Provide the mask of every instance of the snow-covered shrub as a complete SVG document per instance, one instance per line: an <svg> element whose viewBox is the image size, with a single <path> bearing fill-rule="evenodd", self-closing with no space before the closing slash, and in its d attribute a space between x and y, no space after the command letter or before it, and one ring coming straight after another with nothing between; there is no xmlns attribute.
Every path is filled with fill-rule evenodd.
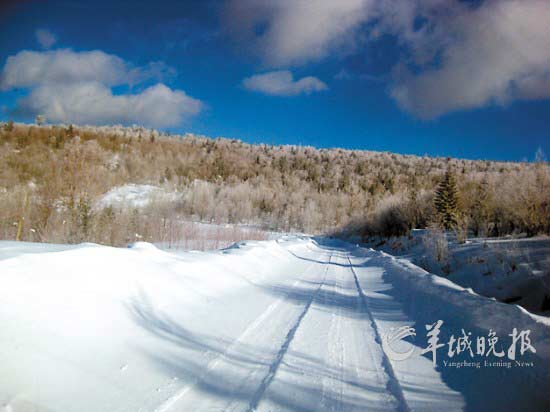
<svg viewBox="0 0 550 412"><path fill-rule="evenodd" d="M394 197L390 197L381 202L377 208L375 217L373 221L373 227L377 228L377 232L383 236L388 237L406 235L411 228L411 223L402 199Z"/></svg>
<svg viewBox="0 0 550 412"><path fill-rule="evenodd" d="M468 237L469 220L468 216L464 215L460 215L457 220L456 226L454 228L454 232L456 239L458 243L465 243Z"/></svg>
<svg viewBox="0 0 550 412"><path fill-rule="evenodd" d="M425 233L422 239L429 258L433 262L437 262L442 268L448 274L450 268L449 263L449 247L446 232L437 226L431 226Z"/></svg>

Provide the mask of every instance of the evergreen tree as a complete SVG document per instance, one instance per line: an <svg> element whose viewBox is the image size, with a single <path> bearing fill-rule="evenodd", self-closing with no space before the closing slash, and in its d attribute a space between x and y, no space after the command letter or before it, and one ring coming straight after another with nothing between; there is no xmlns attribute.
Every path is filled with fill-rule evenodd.
<svg viewBox="0 0 550 412"><path fill-rule="evenodd" d="M454 174L448 169L438 187L436 191L434 202L435 208L439 217L440 222L446 230L450 230L456 227L458 222L458 193Z"/></svg>

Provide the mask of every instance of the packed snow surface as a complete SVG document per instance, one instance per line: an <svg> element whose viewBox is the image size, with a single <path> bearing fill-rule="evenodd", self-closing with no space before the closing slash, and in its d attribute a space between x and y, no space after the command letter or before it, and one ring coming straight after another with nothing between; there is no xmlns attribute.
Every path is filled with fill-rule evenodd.
<svg viewBox="0 0 550 412"><path fill-rule="evenodd" d="M287 236L272 241L242 242L222 251L170 253L141 242L125 250L88 244L72 246L0 242L0 410L8 412L51 411L67 412L284 411L550 410L550 321L515 306L496 302L389 255L334 240ZM487 336L490 330L508 343L513 329L530 331L530 345L537 349L515 357L528 365L484 366L483 360L508 362L508 358L491 355L448 355L446 346L437 350L436 366L431 352L419 353L428 346L426 326L443 320L439 340L444 344L453 335ZM400 327L413 327L417 335L393 343L388 337ZM444 361L481 361L481 367L444 365Z"/></svg>

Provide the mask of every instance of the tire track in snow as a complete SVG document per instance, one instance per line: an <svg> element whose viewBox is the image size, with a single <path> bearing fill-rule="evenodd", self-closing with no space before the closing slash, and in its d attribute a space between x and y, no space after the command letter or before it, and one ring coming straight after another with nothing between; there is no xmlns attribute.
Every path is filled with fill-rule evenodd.
<svg viewBox="0 0 550 412"><path fill-rule="evenodd" d="M328 270L330 266L332 255L331 253L326 264L323 280L311 295L304 308L293 326L288 332L282 346L280 348L273 362L270 366L268 373L265 375L256 392L251 399L246 412L254 412L260 402L262 397L275 375L282 362L285 355L303 319L306 315L319 291L325 282Z"/></svg>
<svg viewBox="0 0 550 412"><path fill-rule="evenodd" d="M404 393L399 380L396 375L390 360L384 350L382 343L382 338L376 322L368 304L368 299L360 285L356 272L348 254L347 259L349 263L349 267L351 272L361 301L369 318L373 330L375 334L375 341L379 344L382 355L382 360L384 369L390 379L387 386L388 391L396 398L399 404L397 409L401 412L410 412L410 409L404 396Z"/></svg>
<svg viewBox="0 0 550 412"><path fill-rule="evenodd" d="M388 389L390 379L383 366L383 355L357 290L353 276L349 272L345 251L335 251L326 279L318 295L302 322L276 375L264 394L257 408L261 412L289 411L314 412L362 412L366 410L381 411L400 411L400 403ZM291 354L308 353L309 359L305 360Z"/></svg>
<svg viewBox="0 0 550 412"><path fill-rule="evenodd" d="M203 372L191 382L186 385L159 405L153 412L170 412L175 410L179 410L178 406L180 402L185 402L187 395L192 393L199 384L207 378L218 367L223 367L223 363L228 359L233 352L238 352L241 345L260 328L262 328L269 323L269 319L284 305L287 300L287 296L281 296L273 302L233 341L225 351L217 356L209 362ZM316 268L316 264L310 264L304 272L301 278L292 283L291 289L294 288L308 277L311 270ZM329 257L328 262L323 264L328 268L332 254ZM326 277L326 268L324 276ZM229 408L230 404L225 407Z"/></svg>
<svg viewBox="0 0 550 412"><path fill-rule="evenodd" d="M344 387L343 382L345 381L344 370L344 354L345 348L343 347L342 334L342 309L339 305L336 310L332 312L327 344L328 348L328 356L330 363L336 365L338 380L331 377L325 377L322 382L323 386L322 388L321 405L329 411L343 411L343 403ZM323 303L327 306L329 306L328 292L325 288L323 292ZM335 276L332 286L336 292L338 289L338 280ZM333 397L328 396L327 388L331 388Z"/></svg>
<svg viewBox="0 0 550 412"><path fill-rule="evenodd" d="M247 327L240 336L235 339L231 345L222 353L208 363L203 373L192 382L185 386L176 393L167 399L153 411L156 412L169 412L174 405L181 399L201 381L229 355L232 351L236 350L241 343L245 340L247 336L263 324L264 324L271 314L275 313L276 311L285 300L285 297L283 296L273 302L251 323ZM300 279L293 283L293 287L299 284L302 280ZM305 271L307 272L314 266L312 265Z"/></svg>

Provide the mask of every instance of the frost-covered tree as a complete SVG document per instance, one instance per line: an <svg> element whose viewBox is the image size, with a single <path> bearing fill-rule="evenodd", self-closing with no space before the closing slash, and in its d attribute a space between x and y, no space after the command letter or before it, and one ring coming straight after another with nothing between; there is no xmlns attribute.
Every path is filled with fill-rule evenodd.
<svg viewBox="0 0 550 412"><path fill-rule="evenodd" d="M47 127L9 123L0 126L0 199L0 238L16 238L13 224L21 214L21 197L15 194L29 183L36 185L21 232L21 240L35 240L33 233L25 229L36 228L43 241L67 243L86 240L123 246L137 234L149 240L165 241L181 220L197 220L223 223L234 222L258 225L274 230L292 230L316 233L345 228L366 238L372 236L406 235L411 228L425 228L439 217L432 199L447 168L460 174L457 221L459 226L451 228L463 234L468 230L494 236L511 233L550 234L550 166L540 151L536 162L513 163L432 158L373 152L291 146L252 145L233 139L213 139L191 135L168 137L153 130L154 144L145 128L138 128L51 125ZM95 207L89 217L86 202L79 206L80 194L86 193L92 205L113 188L134 182L160 182L163 190L179 194L164 206L159 203L135 216L130 208L103 215ZM438 197L443 215L456 196L453 189L450 202L446 191ZM450 210L447 226L454 225L454 205Z"/></svg>
<svg viewBox="0 0 550 412"><path fill-rule="evenodd" d="M458 222L458 193L455 176L449 168L445 174L442 180L439 184L436 190L434 201L435 208L440 222L445 229L450 230L456 227Z"/></svg>

